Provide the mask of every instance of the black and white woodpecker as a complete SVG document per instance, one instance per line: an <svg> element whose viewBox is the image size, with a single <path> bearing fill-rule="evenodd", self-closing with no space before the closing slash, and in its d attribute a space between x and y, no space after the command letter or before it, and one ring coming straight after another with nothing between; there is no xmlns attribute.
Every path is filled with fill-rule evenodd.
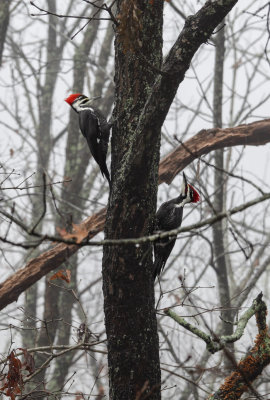
<svg viewBox="0 0 270 400"><path fill-rule="evenodd" d="M180 195L173 199L162 204L158 210L156 216L156 224L155 231L168 231L179 228L182 222L183 210L184 205L188 203L195 203L199 201L200 197L197 191L189 184L187 182L185 174L183 172L183 181ZM154 267L153 271L154 279L161 273L164 268L168 258L175 244L176 240L176 236L172 236L158 240L154 244Z"/></svg>
<svg viewBox="0 0 270 400"><path fill-rule="evenodd" d="M92 104L96 98L89 98L84 95L78 93L76 94L72 94L64 100L79 114L79 123L80 129L88 144L91 154L99 166L103 176L105 175L110 185L110 175L107 166L106 161L111 125L107 121L103 114L95 107Z"/></svg>

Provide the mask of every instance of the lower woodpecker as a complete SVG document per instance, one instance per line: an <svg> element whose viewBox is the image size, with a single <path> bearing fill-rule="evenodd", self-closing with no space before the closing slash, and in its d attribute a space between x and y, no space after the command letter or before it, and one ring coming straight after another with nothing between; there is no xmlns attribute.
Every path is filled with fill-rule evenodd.
<svg viewBox="0 0 270 400"><path fill-rule="evenodd" d="M182 222L183 210L185 204L190 203L195 203L199 201L200 197L198 193L187 181L185 174L183 172L183 181L180 195L173 199L162 204L158 210L156 216L156 224L155 231L168 231L179 228ZM171 236L169 237L157 240L154 244L154 264L153 273L154 279L162 273L168 258L176 242L176 236Z"/></svg>
<svg viewBox="0 0 270 400"><path fill-rule="evenodd" d="M98 98L89 98L84 95L78 93L76 94L72 94L64 100L78 113L79 119L79 123L80 129L87 142L88 146L93 157L99 166L102 175L106 177L110 186L110 175L107 166L106 161L111 125L107 121L103 114L96 108L92 105L93 101Z"/></svg>

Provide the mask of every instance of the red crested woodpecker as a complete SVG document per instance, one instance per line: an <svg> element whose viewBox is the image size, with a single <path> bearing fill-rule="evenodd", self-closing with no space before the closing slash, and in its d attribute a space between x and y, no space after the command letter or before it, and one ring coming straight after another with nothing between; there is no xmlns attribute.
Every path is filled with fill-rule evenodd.
<svg viewBox="0 0 270 400"><path fill-rule="evenodd" d="M200 197L197 191L189 184L187 182L185 174L183 172L183 181L180 195L178 197L164 203L160 207L157 212L156 217L156 231L168 231L179 228L182 222L183 210L184 205L188 203L195 203L199 201ZM172 237L165 238L158 240L154 243L154 258L155 256L153 272L154 279L161 273L164 268L168 258L175 244L176 240L176 236L170 236Z"/></svg>
<svg viewBox="0 0 270 400"><path fill-rule="evenodd" d="M105 175L110 185L110 175L106 163L106 159L111 125L109 124L104 116L97 108L93 107L92 102L97 98L89 98L84 95L78 93L76 94L72 94L64 100L79 114L79 123L80 129L87 142L88 146L93 157L99 166L103 176Z"/></svg>

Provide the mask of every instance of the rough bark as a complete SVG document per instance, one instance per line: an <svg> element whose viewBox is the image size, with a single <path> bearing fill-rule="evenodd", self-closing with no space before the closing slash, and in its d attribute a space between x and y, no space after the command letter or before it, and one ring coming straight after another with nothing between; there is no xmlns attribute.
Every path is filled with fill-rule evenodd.
<svg viewBox="0 0 270 400"><path fill-rule="evenodd" d="M138 140L137 126L147 98L157 74L154 70L160 68L162 57L162 41L163 1L156 1L154 6L143 0L134 1L119 0L117 14L123 16L119 24L124 24L128 19L131 27L139 21L137 29L131 29L132 43L126 35L125 30L118 29L115 44L115 83L116 87L115 100L115 111L116 122L114 126L112 138L112 185L105 229L105 237L113 239L144 236L152 232L156 205L156 200L160 134L159 130L147 129L140 132L141 145L135 151L134 157L129 164L125 163L134 142ZM152 276L152 256L151 245L148 243L142 246L105 246L103 256L103 283L105 322L108 345L108 357L110 388L110 398L114 400L131 400L149 395L151 399L160 399L160 376L158 339L154 301L154 288ZM140 54L147 55L147 61L152 65L153 69L140 59ZM129 50L124 46L133 46Z"/></svg>
<svg viewBox="0 0 270 400"><path fill-rule="evenodd" d="M208 153L214 149L230 146L243 145L263 145L270 142L270 119L265 120L246 125L242 125L234 128L204 130L200 132L192 138L185 142L184 147L180 146L161 161L159 169L159 177L160 183L165 182L169 184L177 174L198 157ZM0 286L0 309L2 309L12 302L17 300L19 295L49 272L57 268L73 254L79 250L80 246L61 243L43 253L39 256L29 261L25 266L3 282ZM93 238L98 233L104 229L106 213L106 209L104 208L81 223L80 226L87 229L90 234L89 238Z"/></svg>

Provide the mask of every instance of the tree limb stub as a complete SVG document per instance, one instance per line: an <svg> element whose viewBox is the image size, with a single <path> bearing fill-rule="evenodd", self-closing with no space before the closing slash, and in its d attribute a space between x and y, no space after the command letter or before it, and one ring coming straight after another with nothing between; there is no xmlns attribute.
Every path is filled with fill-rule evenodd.
<svg viewBox="0 0 270 400"><path fill-rule="evenodd" d="M200 131L197 135L185 142L184 146L179 146L161 161L159 171L160 183L165 182L169 184L175 176L195 159L210 152L215 149L240 145L263 145L270 142L270 119L267 119L249 124L227 129L213 129ZM69 245L62 243L50 249L27 263L25 267L19 270L0 285L0 310L12 302L17 300L20 294L49 272L57 268L81 247L77 245ZM103 209L91 216L81 223L82 230L85 227L89 232L90 239L103 230L106 214L106 208Z"/></svg>

